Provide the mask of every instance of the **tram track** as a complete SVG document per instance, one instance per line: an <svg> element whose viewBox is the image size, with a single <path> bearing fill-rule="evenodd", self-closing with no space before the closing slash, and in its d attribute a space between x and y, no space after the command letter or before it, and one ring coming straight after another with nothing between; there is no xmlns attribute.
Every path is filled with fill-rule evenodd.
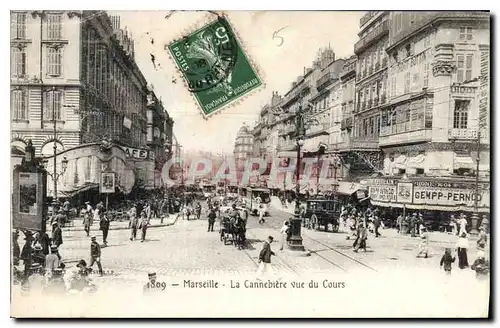
<svg viewBox="0 0 500 328"><path fill-rule="evenodd" d="M307 235L302 234L302 236L307 238L312 241L324 247L330 251L332 251L336 254L354 263L358 266L368 269L373 272L378 272L376 269L365 263L347 254L336 249L317 239ZM351 272L348 269L331 259L323 255L318 253L318 251L310 250L309 248L309 252L320 258L331 265L336 267L345 272ZM265 222L263 225L275 231L279 232L278 229Z"/></svg>

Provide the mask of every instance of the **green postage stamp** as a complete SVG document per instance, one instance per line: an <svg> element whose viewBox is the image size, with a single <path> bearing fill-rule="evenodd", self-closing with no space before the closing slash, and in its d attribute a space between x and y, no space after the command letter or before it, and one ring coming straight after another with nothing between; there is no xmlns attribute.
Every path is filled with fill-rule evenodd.
<svg viewBox="0 0 500 328"><path fill-rule="evenodd" d="M193 32L179 40L175 41L168 46L169 51L185 80L189 90L195 97L205 117L211 116L222 108L262 85L262 82L251 62L245 53L234 32L226 18L220 16L218 19Z"/></svg>

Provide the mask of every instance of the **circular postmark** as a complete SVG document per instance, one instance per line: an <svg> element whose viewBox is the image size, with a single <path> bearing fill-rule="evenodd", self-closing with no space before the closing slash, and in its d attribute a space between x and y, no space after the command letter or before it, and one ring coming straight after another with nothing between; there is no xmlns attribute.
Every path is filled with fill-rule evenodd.
<svg viewBox="0 0 500 328"><path fill-rule="evenodd" d="M188 68L184 71L188 84L189 91L194 92L204 91L213 88L227 79L234 68L236 62L238 51L238 44L227 22L223 19L219 19L196 33L184 39L183 47L188 61Z"/></svg>

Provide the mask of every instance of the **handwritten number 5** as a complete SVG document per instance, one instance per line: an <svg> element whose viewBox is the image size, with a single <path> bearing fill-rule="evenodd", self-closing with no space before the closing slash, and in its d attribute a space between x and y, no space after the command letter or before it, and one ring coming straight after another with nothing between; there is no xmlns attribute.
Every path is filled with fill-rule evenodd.
<svg viewBox="0 0 500 328"><path fill-rule="evenodd" d="M281 40L279 44L277 44L278 47L282 46L284 42L284 38L278 35L279 32L286 28L287 27L284 27L278 30L273 33L273 39L279 39Z"/></svg>

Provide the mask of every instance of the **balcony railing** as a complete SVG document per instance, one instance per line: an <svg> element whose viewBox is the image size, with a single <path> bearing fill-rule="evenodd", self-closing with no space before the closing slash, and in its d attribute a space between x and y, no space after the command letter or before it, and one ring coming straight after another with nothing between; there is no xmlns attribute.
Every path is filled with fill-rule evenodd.
<svg viewBox="0 0 500 328"><path fill-rule="evenodd" d="M372 100L370 100L372 99L368 100L367 105L367 109L370 109L372 106Z"/></svg>
<svg viewBox="0 0 500 328"><path fill-rule="evenodd" d="M329 124L327 123L321 123L323 124L314 125L310 127L307 131L307 135L315 134L325 132L329 129Z"/></svg>
<svg viewBox="0 0 500 328"><path fill-rule="evenodd" d="M372 31L367 34L367 35L357 42L354 46L354 53L358 54L369 46L377 39L389 32L389 23L387 20L383 22Z"/></svg>
<svg viewBox="0 0 500 328"><path fill-rule="evenodd" d="M332 73L330 72L327 73L317 80L316 84L316 88L319 90L326 86L331 82L333 81L334 77Z"/></svg>
<svg viewBox="0 0 500 328"><path fill-rule="evenodd" d="M448 135L449 139L469 140L473 140L477 139L478 136L477 129L473 129L461 128L463 129L457 128L451 128L453 129L449 129L449 133Z"/></svg>
<svg viewBox="0 0 500 328"><path fill-rule="evenodd" d="M374 138L358 137L351 137L353 138L349 138L349 140L336 144L336 148L340 150L378 150L379 146L378 139Z"/></svg>
<svg viewBox="0 0 500 328"><path fill-rule="evenodd" d="M373 106L375 107L379 105L379 98L378 97L374 99L373 102Z"/></svg>
<svg viewBox="0 0 500 328"><path fill-rule="evenodd" d="M378 71L380 68L380 62L377 62L375 65L375 71Z"/></svg>

